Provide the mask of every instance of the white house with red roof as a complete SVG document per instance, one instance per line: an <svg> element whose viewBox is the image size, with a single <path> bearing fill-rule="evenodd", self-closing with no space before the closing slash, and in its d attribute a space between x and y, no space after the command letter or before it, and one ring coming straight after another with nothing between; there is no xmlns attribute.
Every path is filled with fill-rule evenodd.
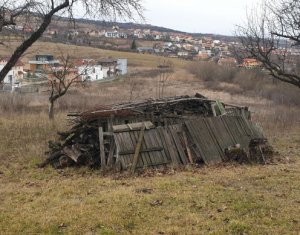
<svg viewBox="0 0 300 235"><path fill-rule="evenodd" d="M13 85L21 81L24 77L24 64L19 60L8 73L4 79L4 84L8 84ZM9 60L11 58L7 56L5 57L0 57L0 71L2 70Z"/></svg>

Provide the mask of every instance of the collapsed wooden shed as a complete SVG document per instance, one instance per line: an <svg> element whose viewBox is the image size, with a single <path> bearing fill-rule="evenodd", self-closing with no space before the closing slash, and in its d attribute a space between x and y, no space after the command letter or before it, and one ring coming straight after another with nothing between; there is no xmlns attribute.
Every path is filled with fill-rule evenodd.
<svg viewBox="0 0 300 235"><path fill-rule="evenodd" d="M50 151L47 159L41 166L51 164L57 168L75 165L87 165L93 167L100 167L104 170L111 169L119 171L131 169L133 171L138 168L155 168L163 166L178 166L193 163L200 163L211 165L231 160L231 155L226 154L232 146L238 146L240 153L245 153L244 158L248 161L265 162L263 150L261 147L261 157L254 157L249 154L249 147L253 140L261 140L258 145L265 143L265 139L261 131L250 121L250 113L247 107L241 107L225 104L218 101L208 99L196 93L194 97L185 96L168 98L156 100L149 100L133 103L125 103L108 106L100 106L93 110L81 113L73 113L69 114L74 124L70 131L60 133L60 141L49 143Z"/></svg>

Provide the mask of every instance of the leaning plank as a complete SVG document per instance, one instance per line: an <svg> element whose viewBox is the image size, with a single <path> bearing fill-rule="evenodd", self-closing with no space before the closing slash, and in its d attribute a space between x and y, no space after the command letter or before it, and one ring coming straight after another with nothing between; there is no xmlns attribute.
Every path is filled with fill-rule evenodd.
<svg viewBox="0 0 300 235"><path fill-rule="evenodd" d="M114 140L112 137L110 144L110 150L108 156L107 165L110 169L112 167L113 163L113 156L116 149L116 145Z"/></svg>
<svg viewBox="0 0 300 235"><path fill-rule="evenodd" d="M169 128L170 132L171 133L177 149L180 157L181 159L181 161L184 165L189 163L188 162L188 161L182 145L177 131L175 125L174 127L170 126Z"/></svg>
<svg viewBox="0 0 300 235"><path fill-rule="evenodd" d="M190 163L193 163L193 159L191 150L188 143L187 135L185 131L183 131L183 137L185 145L187 152L188 158Z"/></svg>
<svg viewBox="0 0 300 235"><path fill-rule="evenodd" d="M201 156L203 160L207 165L211 165L216 164L222 162L222 159L218 150L215 145L215 141L212 138L210 131L207 126L204 119L200 119L196 120L186 121L185 123L194 143L196 144L198 150L201 154Z"/></svg>
<svg viewBox="0 0 300 235"><path fill-rule="evenodd" d="M64 147L63 151L65 155L72 159L75 163L77 163L79 159L80 155L81 157L81 152L75 148Z"/></svg>
<svg viewBox="0 0 300 235"><path fill-rule="evenodd" d="M106 161L105 157L104 144L103 132L103 128L101 127L99 127L99 137L100 151L101 167L102 170L104 171L106 168Z"/></svg>
<svg viewBox="0 0 300 235"><path fill-rule="evenodd" d="M171 159L173 165L176 166L180 165L180 159L176 148L175 145L172 140L173 140L168 132L170 130L164 129L163 130L163 134L168 151L170 155Z"/></svg>
<svg viewBox="0 0 300 235"><path fill-rule="evenodd" d="M145 127L145 125L143 125L141 130L139 136L138 142L135 149L135 153L133 158L133 162L131 172L133 175L134 173L138 162L140 151L144 137Z"/></svg>

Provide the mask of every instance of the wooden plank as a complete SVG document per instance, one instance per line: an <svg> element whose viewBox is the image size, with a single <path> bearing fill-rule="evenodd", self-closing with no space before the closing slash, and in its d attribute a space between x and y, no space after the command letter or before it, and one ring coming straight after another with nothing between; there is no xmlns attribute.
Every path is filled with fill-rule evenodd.
<svg viewBox="0 0 300 235"><path fill-rule="evenodd" d="M112 168L113 164L113 159L114 153L116 149L116 145L114 140L115 139L111 138L110 146L110 150L108 155L107 166L110 168Z"/></svg>
<svg viewBox="0 0 300 235"><path fill-rule="evenodd" d="M139 158L140 151L142 144L142 143L144 139L145 125L143 125L139 135L138 143L137 143L134 156L133 158L133 162L131 170L131 173L134 174Z"/></svg>
<svg viewBox="0 0 300 235"><path fill-rule="evenodd" d="M214 107L217 107L221 116L227 113L226 112L226 111L223 105L220 101L221 100L216 100L216 106Z"/></svg>
<svg viewBox="0 0 300 235"><path fill-rule="evenodd" d="M152 163L150 156L148 152L141 153L141 156L140 156L143 160L144 166L149 165L149 166L153 164ZM135 135L133 135L135 138L137 144L139 137L139 133L136 131L134 131L133 134ZM144 141L142 144L141 150L147 149L147 147Z"/></svg>
<svg viewBox="0 0 300 235"><path fill-rule="evenodd" d="M167 161L171 162L171 159L170 154L168 150L168 148L164 137L163 130L164 132L163 128L157 128L158 134L160 138L161 142L163 146L163 150L166 160Z"/></svg>
<svg viewBox="0 0 300 235"><path fill-rule="evenodd" d="M160 146L162 147L162 151L159 152L159 153L161 157L162 161L167 162L169 162L169 159L168 159L164 150L164 139L163 141L159 133L159 129L157 128L156 128L153 134L154 136L154 140L153 138L154 143L156 146Z"/></svg>
<svg viewBox="0 0 300 235"><path fill-rule="evenodd" d="M149 132L150 131L146 131L145 133L144 140L142 147L143 151L145 149L151 148L151 143L150 143L148 138ZM156 161L155 158L155 157L152 152L145 152L145 154L147 154L150 164L148 165L153 166L154 166ZM150 167L153 168L155 167Z"/></svg>
<svg viewBox="0 0 300 235"><path fill-rule="evenodd" d="M189 132L193 140L193 141L196 145L198 150L201 154L201 156L204 162L209 165L216 164L222 162L222 159L219 152L215 142L212 137L210 133L210 131L206 124L204 119L196 119L198 120L193 120L185 122Z"/></svg>
<svg viewBox="0 0 300 235"><path fill-rule="evenodd" d="M104 143L103 132L103 128L101 127L100 126L98 130L99 132L99 136L100 152L101 166L101 170L104 171L106 170L106 160L104 148Z"/></svg>
<svg viewBox="0 0 300 235"><path fill-rule="evenodd" d="M218 150L221 158L223 159L221 160L226 160L226 157L224 152L225 148L226 148L234 144L234 143L235 142L231 141L230 136L231 135L227 134L227 130L223 124L221 119L218 117L214 118L209 118L205 119L205 122L207 126L213 140L215 144L215 146Z"/></svg>
<svg viewBox="0 0 300 235"><path fill-rule="evenodd" d="M114 138L116 146L116 162L120 162L121 166L122 169L126 169L126 165L124 160L119 154L121 148L120 143L120 141L117 134L114 134Z"/></svg>
<svg viewBox="0 0 300 235"><path fill-rule="evenodd" d="M187 152L188 158L190 163L193 163L193 159L191 150L188 143L187 135L185 131L183 131L183 137L185 145Z"/></svg>
<svg viewBox="0 0 300 235"><path fill-rule="evenodd" d="M138 138L136 141L134 138L134 132L138 132L136 131L130 131L132 132L127 132L130 145L130 151L127 151L130 156L129 160L130 160L132 166L133 162L133 159L135 151L136 146L138 142ZM142 157L142 153L141 151L143 150L143 146L142 144L140 152L139 161L137 162L137 166L135 167L140 168L144 166L144 163Z"/></svg>
<svg viewBox="0 0 300 235"><path fill-rule="evenodd" d="M173 141L173 137L172 139L170 135L171 135L169 130L167 129L169 128L165 128L164 130L163 128L163 133L164 137L167 147L168 151L169 151L172 162L172 163L174 166L178 166L181 163L180 160L177 150Z"/></svg>
<svg viewBox="0 0 300 235"><path fill-rule="evenodd" d="M148 131L146 135L145 136L145 143L148 145L147 148L152 148L161 147L161 145L156 146L154 139L154 134L156 130L154 129L149 131ZM154 162L152 163L157 164L163 162L163 160L161 156L159 151L153 151L148 153L151 154L152 158Z"/></svg>
<svg viewBox="0 0 300 235"><path fill-rule="evenodd" d="M175 144L180 157L181 161L183 164L187 164L188 162L187 157L185 153L177 132L176 127L172 126L169 126L169 129Z"/></svg>
<svg viewBox="0 0 300 235"><path fill-rule="evenodd" d="M163 148L161 147L148 147L150 148L140 150L140 153L154 152L158 152L163 151ZM135 150L129 150L120 152L119 151L119 155L121 155L134 154L135 152ZM147 135L143 136L146 137L146 136Z"/></svg>
<svg viewBox="0 0 300 235"><path fill-rule="evenodd" d="M112 128L114 133L121 132L135 130L141 130L142 126L145 125L146 127L146 129L150 129L155 128L155 126L152 122L148 121L145 122L133 123L132 123L120 125L114 125Z"/></svg>
<svg viewBox="0 0 300 235"><path fill-rule="evenodd" d="M76 163L78 162L81 155L81 152L75 148L70 148L66 146L66 147L63 148L63 150L64 154L70 158Z"/></svg>

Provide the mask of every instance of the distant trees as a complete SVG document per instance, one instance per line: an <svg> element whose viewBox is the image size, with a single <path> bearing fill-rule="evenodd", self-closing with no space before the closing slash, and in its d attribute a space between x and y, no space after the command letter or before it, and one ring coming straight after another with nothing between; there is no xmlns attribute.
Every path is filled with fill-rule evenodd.
<svg viewBox="0 0 300 235"><path fill-rule="evenodd" d="M23 22L23 27L29 27L33 30L25 35L24 39L20 45L16 48L8 62L0 72L0 83L2 82L7 74L29 47L41 37L51 22L54 16L66 16L73 18L74 13L77 9L81 9L81 13L87 16L97 18L112 18L116 19L117 17L126 18L132 18L135 16L143 17L143 8L140 0L60 0L16 0L6 0L0 2L0 31L6 26L10 26L15 25L19 22Z"/></svg>
<svg viewBox="0 0 300 235"><path fill-rule="evenodd" d="M248 16L247 23L245 26L239 26L237 32L241 42L247 55L256 59L261 62L263 67L267 70L272 77L276 79L293 85L300 88L299 54L291 52L297 50L300 52L300 0L265 0L262 6L253 10Z"/></svg>
<svg viewBox="0 0 300 235"><path fill-rule="evenodd" d="M131 50L136 50L137 48L136 41L135 38L132 42L131 46Z"/></svg>

